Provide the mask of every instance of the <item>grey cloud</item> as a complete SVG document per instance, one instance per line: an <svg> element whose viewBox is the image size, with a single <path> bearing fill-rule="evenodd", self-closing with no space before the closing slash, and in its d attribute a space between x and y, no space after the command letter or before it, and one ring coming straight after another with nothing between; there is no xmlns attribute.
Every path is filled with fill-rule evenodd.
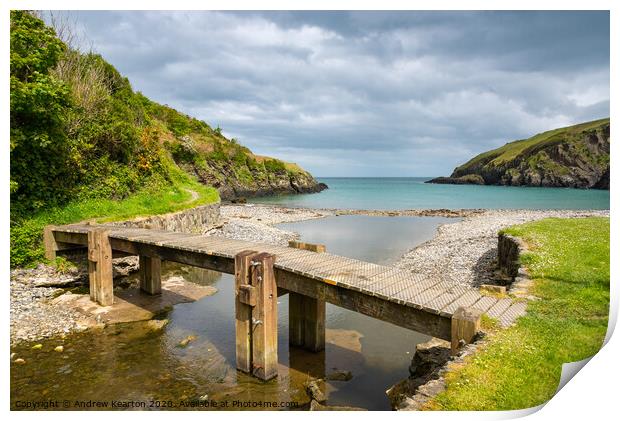
<svg viewBox="0 0 620 421"><path fill-rule="evenodd" d="M95 49L129 78L134 87L150 97L220 127L260 154L272 155L301 164L318 175L389 175L393 176L446 174L471 155L544 130L609 115L609 12L128 12L71 12Z"/></svg>

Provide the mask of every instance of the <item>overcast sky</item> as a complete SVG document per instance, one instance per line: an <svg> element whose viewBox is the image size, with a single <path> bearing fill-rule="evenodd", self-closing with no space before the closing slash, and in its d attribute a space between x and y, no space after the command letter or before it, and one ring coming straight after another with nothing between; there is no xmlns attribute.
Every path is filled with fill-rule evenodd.
<svg viewBox="0 0 620 421"><path fill-rule="evenodd" d="M269 155L300 164L317 176L444 176L477 153L538 132L609 115L609 16L607 12L322 12L74 12L71 13L91 45L131 81L133 87L152 99L222 128L227 136L236 138L258 154Z"/></svg>

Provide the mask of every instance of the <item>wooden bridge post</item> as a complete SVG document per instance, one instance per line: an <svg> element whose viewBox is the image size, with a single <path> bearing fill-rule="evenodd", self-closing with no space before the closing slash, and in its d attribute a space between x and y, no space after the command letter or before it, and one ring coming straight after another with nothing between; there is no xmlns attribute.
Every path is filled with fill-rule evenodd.
<svg viewBox="0 0 620 421"><path fill-rule="evenodd" d="M157 257L149 257L140 255L139 258L140 282L140 289L151 295L156 295L161 294L161 259Z"/></svg>
<svg viewBox="0 0 620 421"><path fill-rule="evenodd" d="M304 329L304 348L313 352L318 352L325 349L325 327L326 305L324 300L308 297L304 297L305 324Z"/></svg>
<svg viewBox="0 0 620 421"><path fill-rule="evenodd" d="M459 307L454 313L451 320L451 351L452 355L456 355L462 344L467 344L471 343L477 333L480 329L481 317L483 312L480 310L468 307Z"/></svg>
<svg viewBox="0 0 620 421"><path fill-rule="evenodd" d="M90 298L101 305L106 306L112 305L114 300L113 293L112 251L108 236L108 231L100 228L96 228L88 231L88 259L90 290Z"/></svg>
<svg viewBox="0 0 620 421"><path fill-rule="evenodd" d="M245 250L239 253L235 256L235 291L236 297L235 301L236 335L236 361L237 369L250 374L252 370L252 347L251 343L252 333L252 302L244 302L245 296L251 294L244 294L244 291L251 291L251 286L250 271L252 258L258 252Z"/></svg>
<svg viewBox="0 0 620 421"><path fill-rule="evenodd" d="M305 339L304 332L305 320L304 313L304 296L294 292L289 292L289 344L293 346L303 347Z"/></svg>
<svg viewBox="0 0 620 421"><path fill-rule="evenodd" d="M325 323L326 305L324 300L306 296L293 292L289 292L289 344L293 346L298 346L313 352L319 352L325 349ZM289 247L322 253L326 251L326 246L319 244L304 243L297 241L289 241Z"/></svg>
<svg viewBox="0 0 620 421"><path fill-rule="evenodd" d="M252 371L253 375L263 380L268 380L277 376L278 363L277 346L277 288L273 265L276 257L268 253L260 253L252 257L251 268L251 284L256 290L256 305L252 311Z"/></svg>

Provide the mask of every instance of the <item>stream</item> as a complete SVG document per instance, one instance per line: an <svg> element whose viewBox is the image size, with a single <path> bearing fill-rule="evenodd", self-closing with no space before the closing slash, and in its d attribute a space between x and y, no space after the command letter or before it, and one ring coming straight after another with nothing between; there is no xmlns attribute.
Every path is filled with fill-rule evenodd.
<svg viewBox="0 0 620 421"><path fill-rule="evenodd" d="M429 340L428 336L328 304L326 318L327 336L325 352L313 353L288 347L288 295L280 297L278 303L278 340L279 376L266 383L235 370L234 278L230 275L164 261L162 277L181 276L192 282L217 288L217 293L192 303L178 304L165 316L170 321L162 330L154 330L148 322L124 324L18 345L10 350L28 363L22 365L11 364L11 409L60 409L188 409L249 410L271 409L306 409L309 403L304 383L337 370L349 371L353 375L350 381L326 381L327 405L360 407L371 410L391 410L384 390L406 377L416 344ZM277 225L282 229L299 232L302 241L325 244L329 252L381 264L392 264L408 250L432 238L439 225L458 221L440 217L394 217L349 215ZM186 347L180 346L180 341L190 336L195 337ZM65 348L62 352L53 351L59 344ZM41 344L40 349L32 349L34 344Z"/></svg>

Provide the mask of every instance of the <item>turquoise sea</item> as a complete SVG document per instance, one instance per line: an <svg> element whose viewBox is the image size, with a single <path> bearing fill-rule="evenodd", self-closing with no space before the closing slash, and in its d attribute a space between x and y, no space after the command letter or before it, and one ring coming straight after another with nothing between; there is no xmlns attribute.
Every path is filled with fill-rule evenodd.
<svg viewBox="0 0 620 421"><path fill-rule="evenodd" d="M409 178L317 178L330 187L321 193L297 195L285 195L252 199L252 202L278 204L295 207L323 208L370 209L376 210L401 209L465 209L480 208L503 209L610 209L610 195L608 190L587 190L563 188L517 187L464 185L424 184L431 177L411 177Z"/></svg>

